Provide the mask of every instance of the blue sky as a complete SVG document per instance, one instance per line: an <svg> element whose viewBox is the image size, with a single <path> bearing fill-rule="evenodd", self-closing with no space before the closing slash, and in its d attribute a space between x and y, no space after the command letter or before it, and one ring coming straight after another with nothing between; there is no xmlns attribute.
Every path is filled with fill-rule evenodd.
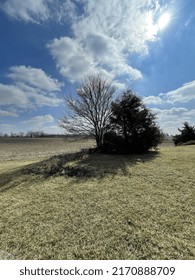
<svg viewBox="0 0 195 280"><path fill-rule="evenodd" d="M144 101L147 106L157 114L157 121L163 131L172 134L177 133L177 128L182 126L183 122L188 121L191 125L195 125L195 0L176 0L172 1L158 0L101 0L97 1L83 0L0 0L0 133L11 133L26 132L30 130L51 133L59 133L63 131L56 125L66 109L63 99L64 95L75 94L76 88L83 77L91 73L100 73L112 81L118 88L119 93L128 88L133 89Z"/></svg>

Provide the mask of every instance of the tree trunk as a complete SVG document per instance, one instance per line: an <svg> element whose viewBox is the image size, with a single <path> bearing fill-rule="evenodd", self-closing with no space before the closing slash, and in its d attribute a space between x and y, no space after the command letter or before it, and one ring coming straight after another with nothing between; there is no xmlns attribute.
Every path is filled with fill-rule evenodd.
<svg viewBox="0 0 195 280"><path fill-rule="evenodd" d="M95 137L96 141L96 145L98 149L101 149L103 142L103 138L102 133L97 133Z"/></svg>

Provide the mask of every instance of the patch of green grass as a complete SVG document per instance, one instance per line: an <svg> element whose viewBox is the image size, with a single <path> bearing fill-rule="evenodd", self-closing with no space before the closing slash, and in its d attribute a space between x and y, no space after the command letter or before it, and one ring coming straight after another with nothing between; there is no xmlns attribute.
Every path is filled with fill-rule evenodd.
<svg viewBox="0 0 195 280"><path fill-rule="evenodd" d="M56 164L60 172L55 172L45 178L44 174L33 172L37 166L47 167L53 160L36 163L28 162L24 163L12 162L10 168L7 163L1 163L2 171L0 175L2 180L0 188L1 192L0 197L0 258L30 259L195 259L194 190L195 175L194 168L195 156L194 146L172 147L161 147L159 152L152 152L145 155L131 155L127 156L113 155L93 154L66 161L60 161L58 156L60 164ZM89 173L83 174L83 170L88 170ZM66 170L74 170L70 174ZM24 168L29 171L24 173Z"/></svg>

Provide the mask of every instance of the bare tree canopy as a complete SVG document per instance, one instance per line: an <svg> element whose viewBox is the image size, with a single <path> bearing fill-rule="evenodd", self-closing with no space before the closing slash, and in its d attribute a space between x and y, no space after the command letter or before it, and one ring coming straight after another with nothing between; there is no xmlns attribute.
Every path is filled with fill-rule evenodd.
<svg viewBox="0 0 195 280"><path fill-rule="evenodd" d="M100 75L93 74L86 77L81 83L81 84L77 90L78 99L66 98L66 102L68 107L71 111L71 113L63 117L60 121L59 125L67 131L74 134L83 133L89 133L94 135L96 142L98 148L100 148L103 142L103 136L105 132L108 123L111 112L111 103L116 89L111 82L106 79Z"/></svg>

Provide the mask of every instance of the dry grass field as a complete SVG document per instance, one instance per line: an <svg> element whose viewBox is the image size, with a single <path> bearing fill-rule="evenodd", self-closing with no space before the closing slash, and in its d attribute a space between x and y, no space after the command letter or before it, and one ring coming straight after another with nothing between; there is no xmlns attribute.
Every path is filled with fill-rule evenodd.
<svg viewBox="0 0 195 280"><path fill-rule="evenodd" d="M7 143L0 143L1 152L0 177L0 258L5 259L195 259L195 202L195 192L194 188L195 176L195 146L186 146L176 147L169 145L162 145L157 152L153 152L143 155L130 155L126 156L114 155L75 153L81 148L94 145L91 140L66 142L62 139L24 139L17 139L18 143L7 139Z"/></svg>
<svg viewBox="0 0 195 280"><path fill-rule="evenodd" d="M0 161L24 160L35 160L49 157L54 155L61 154L65 152L68 153L89 147L94 145L94 141L90 139L83 139L81 138L78 142L78 139L72 138L68 139L64 138L0 138Z"/></svg>

